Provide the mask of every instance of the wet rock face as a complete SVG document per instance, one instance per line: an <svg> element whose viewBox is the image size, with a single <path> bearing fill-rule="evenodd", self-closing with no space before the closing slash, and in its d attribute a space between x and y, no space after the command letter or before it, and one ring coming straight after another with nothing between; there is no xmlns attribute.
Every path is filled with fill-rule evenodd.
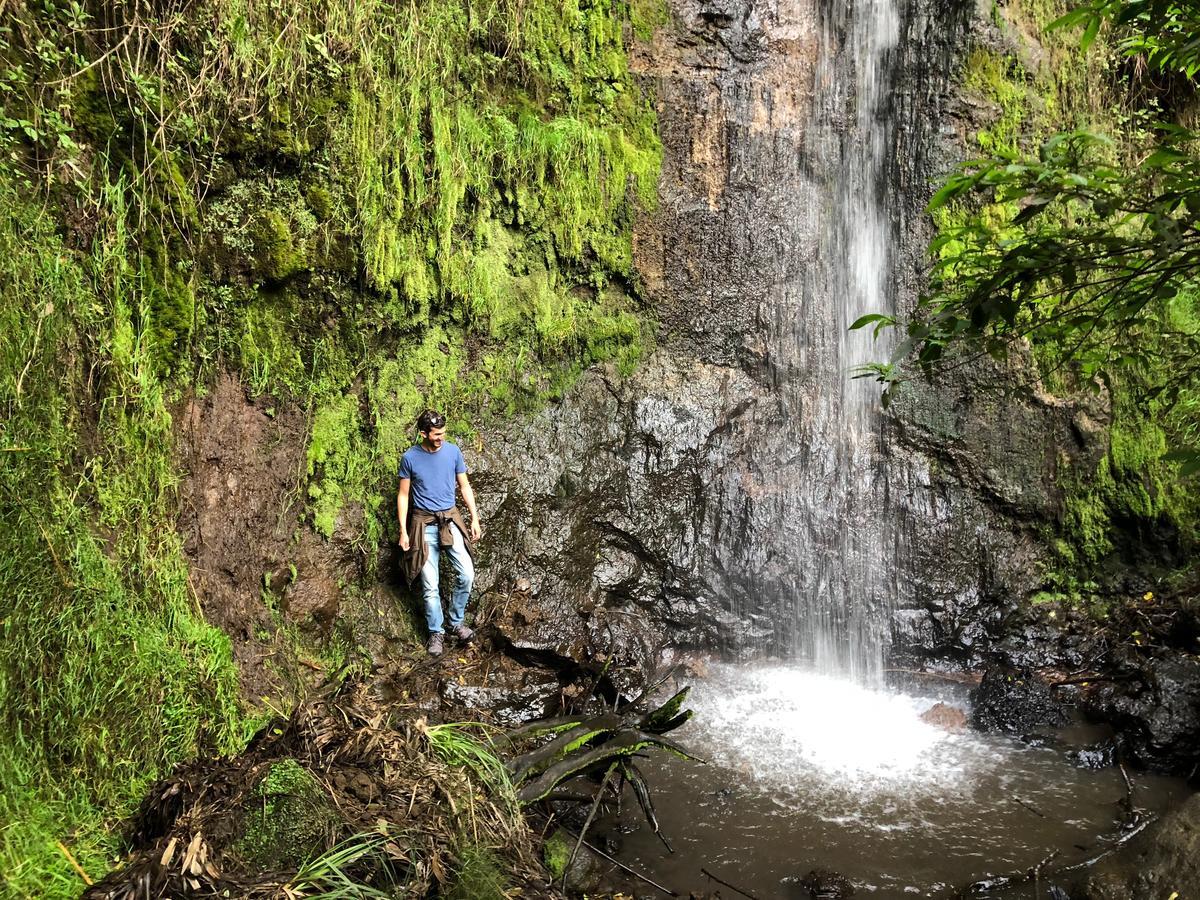
<svg viewBox="0 0 1200 900"><path fill-rule="evenodd" d="M442 688L442 695L448 701L471 710L491 712L495 722L502 726L515 726L547 716L556 711L560 693L560 685L557 679L536 669L522 672L501 672L481 684L447 681Z"/></svg>
<svg viewBox="0 0 1200 900"><path fill-rule="evenodd" d="M625 642L618 655L664 645L716 647L732 655L790 648L803 623L803 597L817 589L837 594L806 561L824 553L839 568L832 537L811 525L837 498L833 483L846 475L812 431L820 405L839 402L822 382L842 332L808 274L823 264L819 209L829 205L829 161L850 124L814 126L814 105L829 87L816 82L820 49L841 34L834 10L808 0L712 2L675 1L672 23L633 53L633 62L656 95L665 153L658 212L635 229L635 259L660 329L660 347L629 380L590 370L563 400L525 424L488 437L484 459L472 465L490 528L480 582L507 591L515 577L529 578L538 617L515 641L585 659ZM869 488L884 495L880 544L897 550L884 602L896 602L895 647L960 663L980 663L1016 599L1028 591L1041 550L1032 524L1055 512L1057 449L1071 416L1048 400L1012 402L988 390L998 373L987 369L947 390L915 389L904 397L881 437L881 450L896 461L889 476ZM970 9L926 0L900 3L900 44L886 59L896 86L888 98L892 152L883 187L892 235L896 301L903 308L914 304L929 227L923 212L931 182L958 154L949 77L970 25ZM839 521L845 531L879 527L868 518Z"/></svg>
<svg viewBox="0 0 1200 900"><path fill-rule="evenodd" d="M1141 765L1175 772L1194 778L1200 769L1200 658L1180 655L1150 659L1135 664L1129 678L1099 685L1095 691L1086 696L1083 709L1092 717L1112 723L1121 734L1121 751L1128 758Z"/></svg>
<svg viewBox="0 0 1200 900"><path fill-rule="evenodd" d="M619 662L651 660L664 645L711 645L733 630L712 582L700 575L712 568L720 548L708 538L714 525L704 476L714 468L735 467L740 463L725 456L724 436L738 427L736 398L752 393L754 387L740 370L694 362L681 364L659 354L623 383L599 371L587 374L568 402L544 411L521 430L495 436L476 465L475 483L488 527L483 566L496 586L518 588L506 634L516 650L557 654L584 663L611 651Z"/></svg>
<svg viewBox="0 0 1200 900"><path fill-rule="evenodd" d="M1012 733L1023 733L1042 726L1059 727L1068 724L1069 716L1065 706L1056 698L1048 685L1038 680L1029 672L1002 666L991 666L985 672L982 682L972 693L971 725L978 729L988 731L997 730Z"/></svg>

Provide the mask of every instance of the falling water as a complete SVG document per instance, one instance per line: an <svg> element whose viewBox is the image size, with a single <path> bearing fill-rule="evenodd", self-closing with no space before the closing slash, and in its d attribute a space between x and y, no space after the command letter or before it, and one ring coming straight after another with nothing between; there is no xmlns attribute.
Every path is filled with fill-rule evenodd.
<svg viewBox="0 0 1200 900"><path fill-rule="evenodd" d="M864 331L848 332L849 325L865 313L889 311L893 305L893 219L888 210L886 180L892 142L888 111L894 51L899 41L899 17L893 0L858 0L852 3L827 3L821 13L812 116L806 136L806 151L822 183L816 261L803 276L804 311L788 338L806 379L801 378L788 405L801 413L794 424L798 441L808 449L799 498L807 523L808 543L795 549L800 557L795 636L796 651L823 672L841 674L869 684L880 679L890 629L889 614L895 581L887 511L887 462L883 453L878 385L868 379L853 379L856 370L885 351Z"/></svg>

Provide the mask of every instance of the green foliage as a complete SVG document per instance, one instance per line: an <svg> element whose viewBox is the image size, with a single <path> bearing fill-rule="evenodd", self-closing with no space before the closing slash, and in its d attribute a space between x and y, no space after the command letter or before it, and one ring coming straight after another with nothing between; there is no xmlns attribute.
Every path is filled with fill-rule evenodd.
<svg viewBox="0 0 1200 900"><path fill-rule="evenodd" d="M475 738L468 730L480 727L473 723L446 723L427 727L424 732L434 752L449 764L467 768L484 784L511 801L513 797L513 784L507 768L497 755L495 750L486 738Z"/></svg>
<svg viewBox="0 0 1200 900"><path fill-rule="evenodd" d="M318 898L322 900L386 900L395 896L395 892L385 892L364 883L355 874L355 868L362 867L388 869L387 854L383 851L388 838L384 834L369 833L352 836L324 853L304 863L296 874L283 889L285 896L300 896Z"/></svg>
<svg viewBox="0 0 1200 900"><path fill-rule="evenodd" d="M0 871L17 896L77 895L80 883L53 841L63 839L93 876L104 873L114 844L107 818L127 810L149 782L175 762L201 751L230 751L244 739L229 639L199 616L175 526L175 509L170 414L153 366L149 319L120 210L120 190L108 194L117 212L100 227L91 258L78 262L63 245L42 206L19 199L9 179L0 177L0 326L6 336L0 358L0 617L5 652L0 663L0 783L0 816L7 824L0 838Z"/></svg>
<svg viewBox="0 0 1200 900"><path fill-rule="evenodd" d="M1119 48L1126 56L1143 59L1148 66L1159 71L1180 73L1190 80L1200 73L1200 7L1193 2L1172 0L1088 0L1053 22L1051 28L1081 28L1080 47L1086 51L1096 39L1107 20L1117 29Z"/></svg>
<svg viewBox="0 0 1200 900"><path fill-rule="evenodd" d="M632 761L646 749L657 746L688 759L693 758L677 744L662 735L687 723L693 715L691 710L681 711L690 689L685 687L657 708L647 712L628 709L622 713L611 712L589 717L579 716L533 722L508 733L506 738L510 745L534 738L554 735L550 741L508 760L508 768L519 787L517 797L521 803L527 804L546 799L564 784L582 776L592 776L617 771L632 786L654 830L659 829L642 776Z"/></svg>
<svg viewBox="0 0 1200 900"><path fill-rule="evenodd" d="M495 852L485 847L469 846L459 852L459 865L455 873L453 883L445 895L452 900L504 900L508 897L509 880L506 872Z"/></svg>
<svg viewBox="0 0 1200 900"><path fill-rule="evenodd" d="M961 226L945 228L930 247L938 256L923 307L927 315L911 324L895 361L913 354L924 368L934 367L948 343L966 340L995 355L1003 355L1013 339L1024 336L1057 348L1060 361L1074 363L1084 383L1097 385L1116 368L1140 363L1147 352L1163 354L1160 364L1170 368L1194 363L1200 334L1180 332L1170 341L1155 341L1171 302L1197 278L1193 259L1200 244L1200 178L1174 142L1164 145L1131 172L1111 162L1111 140L1080 131L1055 136L1042 145L1038 156L978 160L949 178L930 204L933 210L973 193L1005 203L1006 216L971 215ZM1178 134L1179 141L1195 140L1189 133Z"/></svg>
<svg viewBox="0 0 1200 900"><path fill-rule="evenodd" d="M1040 66L982 51L971 54L963 76L966 89L994 104L998 113L978 137L986 156L967 162L943 182L929 206L940 231L930 247L934 260L928 289L890 360L867 369L886 385L885 402L912 367L929 375L951 370L978 353L1004 359L1013 346L1031 347L1042 385L1060 393L1102 393L1112 413L1107 454L1093 471L1062 463L1065 500L1060 533L1054 541L1064 568L1052 578L1064 594L1079 595L1080 572L1113 554L1144 553L1128 546L1131 538L1155 545L1169 535L1178 556L1200 536L1200 493L1179 479L1200 468L1194 416L1200 397L1200 321L1196 304L1200 279L1200 171L1198 134L1173 121L1154 93L1148 94L1122 58L1131 54L1150 66L1179 68L1195 42L1179 28L1195 10L1152 2L1100 0L1067 15L1055 2L1023 11L1009 6L1004 14L1016 30L1042 34ZM1080 54L1075 37L1061 29L1083 23L1082 42L1092 50ZM1103 17L1117 21L1113 34L1099 28ZM1172 52L1144 55L1151 44ZM1194 96L1195 85L1176 85Z"/></svg>
<svg viewBox="0 0 1200 900"><path fill-rule="evenodd" d="M61 836L94 877L112 858L112 820L166 767L197 752L230 750L243 738L229 641L202 621L177 535L170 405L222 367L239 368L253 391L304 405L312 426L306 459L313 525L328 536L343 522L369 544L380 540L391 512L392 472L421 405L448 410L456 433L467 438L486 417L519 413L561 393L584 366L605 360L629 372L651 340L632 266L632 225L637 206L652 206L661 155L652 106L628 69L622 34L630 16L643 32L666 20L661 3L478 1L428 5L348 2L281 8L235 0L204 0L183 10L144 4L17 3L7 5L0 40L0 318L6 338L0 356L1 625L8 653L1 666L0 809L0 872L18 894L60 896L78 893L77 877L52 841Z"/></svg>
<svg viewBox="0 0 1200 900"><path fill-rule="evenodd" d="M243 831L234 848L234 852L251 865L271 869L302 867L307 859L320 857L322 849L332 843L340 824L335 809L315 775L294 759L284 759L271 765L253 792L253 798L244 811Z"/></svg>

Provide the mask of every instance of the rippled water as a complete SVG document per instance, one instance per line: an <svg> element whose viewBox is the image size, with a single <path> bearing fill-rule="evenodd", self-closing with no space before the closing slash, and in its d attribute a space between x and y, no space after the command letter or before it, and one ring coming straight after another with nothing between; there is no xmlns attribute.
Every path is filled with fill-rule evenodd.
<svg viewBox="0 0 1200 900"><path fill-rule="evenodd" d="M945 897L981 877L1020 872L1058 849L1064 862L1080 861L1101 851L1117 829L1125 785L1117 769L1087 770L1072 765L1062 750L1034 748L1015 739L966 731L954 734L922 721L919 715L941 699L964 703L963 697L880 692L792 667L717 667L693 688L694 721L677 733L679 741L710 764L704 765L663 756L644 764L658 801L660 821L677 852L671 856L643 824L625 837L620 857L681 893L719 889L699 872L702 868L761 897L808 897L797 881L814 868L835 869L850 878L861 897ZM1137 805L1162 810L1182 788L1172 779L1136 777ZM625 819L631 828L639 818L627 812Z"/></svg>

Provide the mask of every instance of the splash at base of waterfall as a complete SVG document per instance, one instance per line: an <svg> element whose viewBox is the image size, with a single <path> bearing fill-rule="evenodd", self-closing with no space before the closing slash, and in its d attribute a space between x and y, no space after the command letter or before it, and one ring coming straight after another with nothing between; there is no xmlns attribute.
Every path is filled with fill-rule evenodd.
<svg viewBox="0 0 1200 900"><path fill-rule="evenodd" d="M695 746L712 762L743 771L756 786L776 792L807 786L812 782L865 793L943 789L969 768L996 763L1002 758L990 746L968 735L955 735L920 718L936 700L877 690L841 679L786 666L752 668L714 665L709 682L695 692Z"/></svg>

